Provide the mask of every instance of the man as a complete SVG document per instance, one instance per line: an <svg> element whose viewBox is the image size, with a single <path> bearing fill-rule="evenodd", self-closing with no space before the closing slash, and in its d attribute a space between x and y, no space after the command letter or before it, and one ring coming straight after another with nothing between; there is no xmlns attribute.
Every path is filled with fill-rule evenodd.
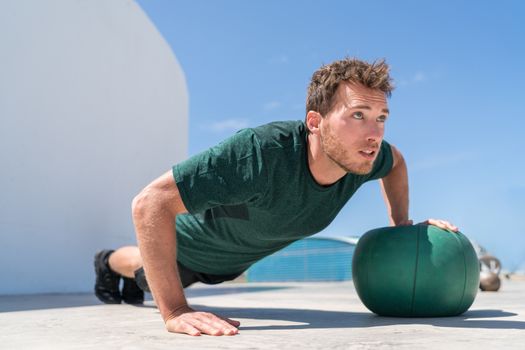
<svg viewBox="0 0 525 350"><path fill-rule="evenodd" d="M314 73L308 91L305 121L277 122L241 131L220 144L177 165L146 187L133 201L133 216L139 247L124 247L114 252L105 250L97 255L97 297L106 302L134 301L141 302L140 295L130 279L135 277L144 290L150 288L168 331L191 334L232 335L238 332L239 322L192 309L185 299L183 288L197 281L211 284L233 279L255 262L299 239L319 232L329 224L362 183L375 179L380 179L391 222L395 225L411 225L408 214L408 185L406 164L400 152L382 139L389 112L386 99L393 89L385 61L370 63L348 58L322 67ZM424 222L457 232L456 227L445 221L431 219ZM126 277L121 297L118 287L118 276Z"/></svg>

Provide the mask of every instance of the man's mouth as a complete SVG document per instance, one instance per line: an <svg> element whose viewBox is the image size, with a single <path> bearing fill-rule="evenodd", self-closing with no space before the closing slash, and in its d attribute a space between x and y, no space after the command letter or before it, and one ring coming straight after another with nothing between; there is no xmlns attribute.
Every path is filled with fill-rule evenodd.
<svg viewBox="0 0 525 350"><path fill-rule="evenodd" d="M367 159L374 159L376 152L375 150L367 149L365 150L360 150L359 153L362 156Z"/></svg>

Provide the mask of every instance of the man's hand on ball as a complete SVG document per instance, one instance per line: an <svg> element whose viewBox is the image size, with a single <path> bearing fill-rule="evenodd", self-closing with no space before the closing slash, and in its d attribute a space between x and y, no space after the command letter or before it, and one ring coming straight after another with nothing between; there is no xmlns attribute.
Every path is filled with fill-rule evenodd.
<svg viewBox="0 0 525 350"><path fill-rule="evenodd" d="M442 229L454 232L458 232L460 230L456 226L449 222L444 220L434 219L429 219L425 221L418 224L431 225L433 225Z"/></svg>

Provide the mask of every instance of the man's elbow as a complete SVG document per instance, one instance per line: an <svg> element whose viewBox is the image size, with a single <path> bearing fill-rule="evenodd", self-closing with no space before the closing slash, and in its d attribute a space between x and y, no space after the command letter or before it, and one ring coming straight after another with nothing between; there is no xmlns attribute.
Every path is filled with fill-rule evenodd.
<svg viewBox="0 0 525 350"><path fill-rule="evenodd" d="M158 220L162 218L169 218L173 219L178 214L187 212L171 173L166 173L145 187L139 194L135 196L132 202L132 214L135 224L141 221L151 222L149 220Z"/></svg>
<svg viewBox="0 0 525 350"><path fill-rule="evenodd" d="M134 222L140 221L144 217L148 210L151 206L152 195L149 189L146 188L133 198L132 203L132 215Z"/></svg>

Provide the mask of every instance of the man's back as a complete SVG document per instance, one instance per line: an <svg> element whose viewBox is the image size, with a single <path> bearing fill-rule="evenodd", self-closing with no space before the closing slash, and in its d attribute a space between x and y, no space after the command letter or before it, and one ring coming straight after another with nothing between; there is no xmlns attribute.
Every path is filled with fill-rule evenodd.
<svg viewBox="0 0 525 350"><path fill-rule="evenodd" d="M371 173L364 175L348 174L331 186L321 186L313 179L308 166L306 127L302 121L287 121L267 124L251 129L244 129L215 147L173 167L174 176L189 213L177 216L178 261L196 271L217 274L241 273L257 260L278 250L294 241L321 231L328 225L363 182L384 176L392 167L392 157L389 145L384 143Z"/></svg>

